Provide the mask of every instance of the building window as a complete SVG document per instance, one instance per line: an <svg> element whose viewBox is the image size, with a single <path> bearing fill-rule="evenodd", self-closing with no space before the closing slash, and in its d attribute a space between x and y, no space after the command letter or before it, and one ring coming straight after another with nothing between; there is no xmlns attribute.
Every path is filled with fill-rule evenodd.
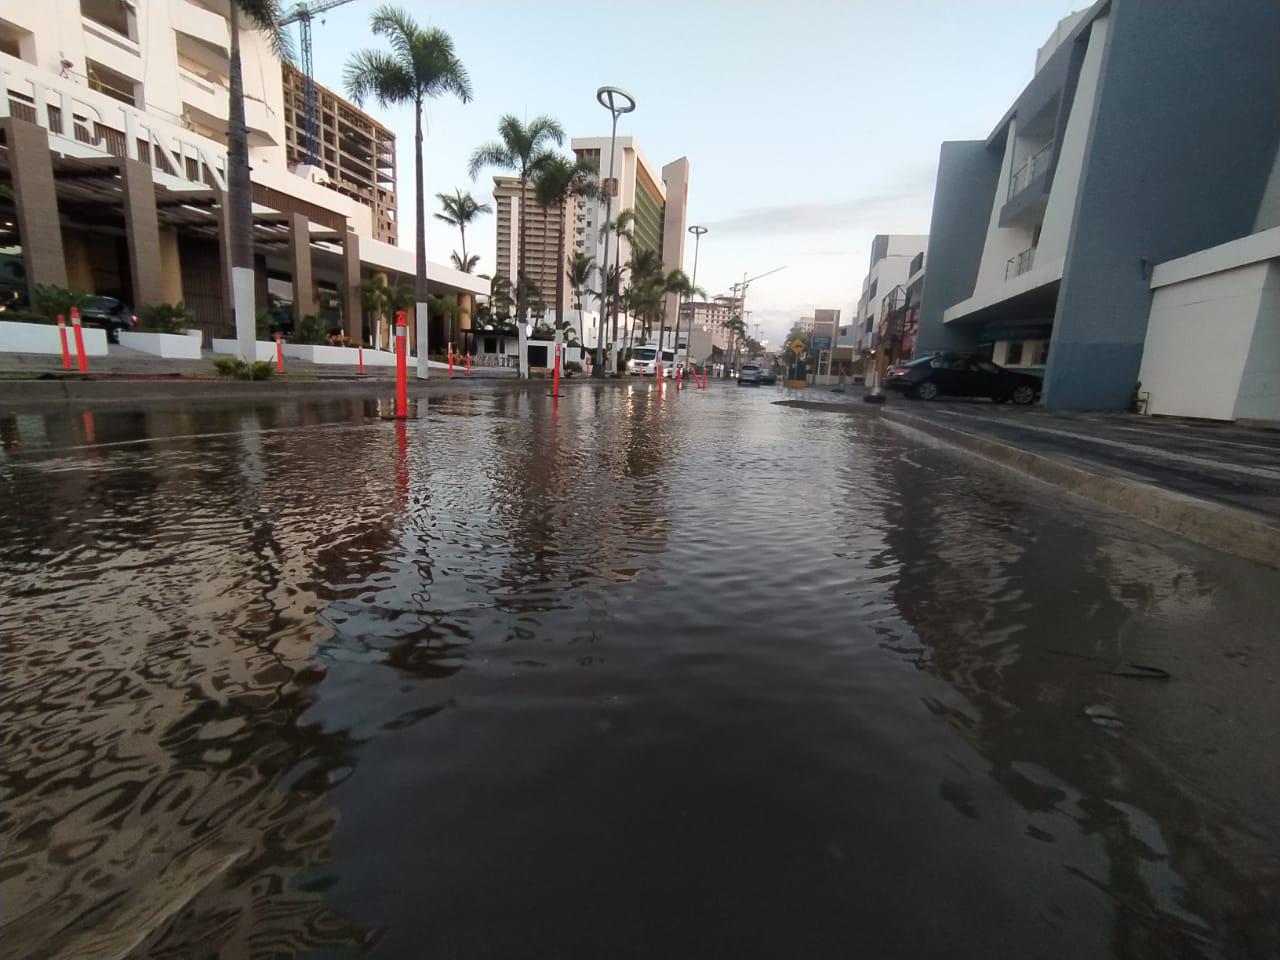
<svg viewBox="0 0 1280 960"><path fill-rule="evenodd" d="M1006 345L1005 365L1010 366L1017 366L1022 364L1023 350L1024 345L1022 341L1011 341Z"/></svg>
<svg viewBox="0 0 1280 960"><path fill-rule="evenodd" d="M88 85L91 89L133 106L137 106L137 85L135 81L109 68L90 60L86 60L86 69Z"/></svg>
<svg viewBox="0 0 1280 960"><path fill-rule="evenodd" d="M80 0L80 7L82 16L120 35L137 42L133 5L122 0Z"/></svg>
<svg viewBox="0 0 1280 960"><path fill-rule="evenodd" d="M1036 360L1035 362L1037 366L1046 366L1048 360L1050 341L1046 340L1040 342L1036 355Z"/></svg>

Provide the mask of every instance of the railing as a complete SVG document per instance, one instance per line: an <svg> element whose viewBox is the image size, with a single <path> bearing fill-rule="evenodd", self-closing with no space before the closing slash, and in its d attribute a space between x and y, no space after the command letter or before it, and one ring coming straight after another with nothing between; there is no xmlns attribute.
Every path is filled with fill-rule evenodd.
<svg viewBox="0 0 1280 960"><path fill-rule="evenodd" d="M1025 188L1047 169L1053 156L1054 141L1049 141L1026 161L1011 175L1007 199L1011 199Z"/></svg>
<svg viewBox="0 0 1280 960"><path fill-rule="evenodd" d="M1005 279L1007 281L1031 270L1034 263L1035 247L1023 251L1007 260Z"/></svg>

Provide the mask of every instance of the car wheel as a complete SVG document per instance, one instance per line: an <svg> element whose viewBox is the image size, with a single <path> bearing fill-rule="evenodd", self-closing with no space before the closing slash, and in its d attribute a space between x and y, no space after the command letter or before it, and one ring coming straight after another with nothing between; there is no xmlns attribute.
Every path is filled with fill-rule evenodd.
<svg viewBox="0 0 1280 960"><path fill-rule="evenodd" d="M1028 405L1034 402L1036 394L1035 388L1025 384L1015 387L1011 394L1011 398L1016 405Z"/></svg>
<svg viewBox="0 0 1280 960"><path fill-rule="evenodd" d="M936 384L932 381L926 380L916 386L914 393L918 399L929 401L935 399L938 395L938 389Z"/></svg>

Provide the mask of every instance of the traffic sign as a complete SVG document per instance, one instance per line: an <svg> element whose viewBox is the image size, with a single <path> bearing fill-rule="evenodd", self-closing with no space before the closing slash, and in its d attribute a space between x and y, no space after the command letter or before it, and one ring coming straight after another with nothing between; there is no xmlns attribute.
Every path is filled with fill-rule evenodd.
<svg viewBox="0 0 1280 960"><path fill-rule="evenodd" d="M802 354L808 349L803 340L797 339L790 344L790 349L797 354Z"/></svg>

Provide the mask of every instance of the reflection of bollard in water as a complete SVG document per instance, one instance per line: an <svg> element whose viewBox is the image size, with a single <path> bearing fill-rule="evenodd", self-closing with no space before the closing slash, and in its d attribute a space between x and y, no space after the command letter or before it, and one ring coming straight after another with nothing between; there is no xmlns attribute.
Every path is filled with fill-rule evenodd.
<svg viewBox="0 0 1280 960"><path fill-rule="evenodd" d="M405 310L397 310L396 337L396 364L397 370L396 377L397 381L396 390L396 409L395 416L402 419L407 417L407 328Z"/></svg>

